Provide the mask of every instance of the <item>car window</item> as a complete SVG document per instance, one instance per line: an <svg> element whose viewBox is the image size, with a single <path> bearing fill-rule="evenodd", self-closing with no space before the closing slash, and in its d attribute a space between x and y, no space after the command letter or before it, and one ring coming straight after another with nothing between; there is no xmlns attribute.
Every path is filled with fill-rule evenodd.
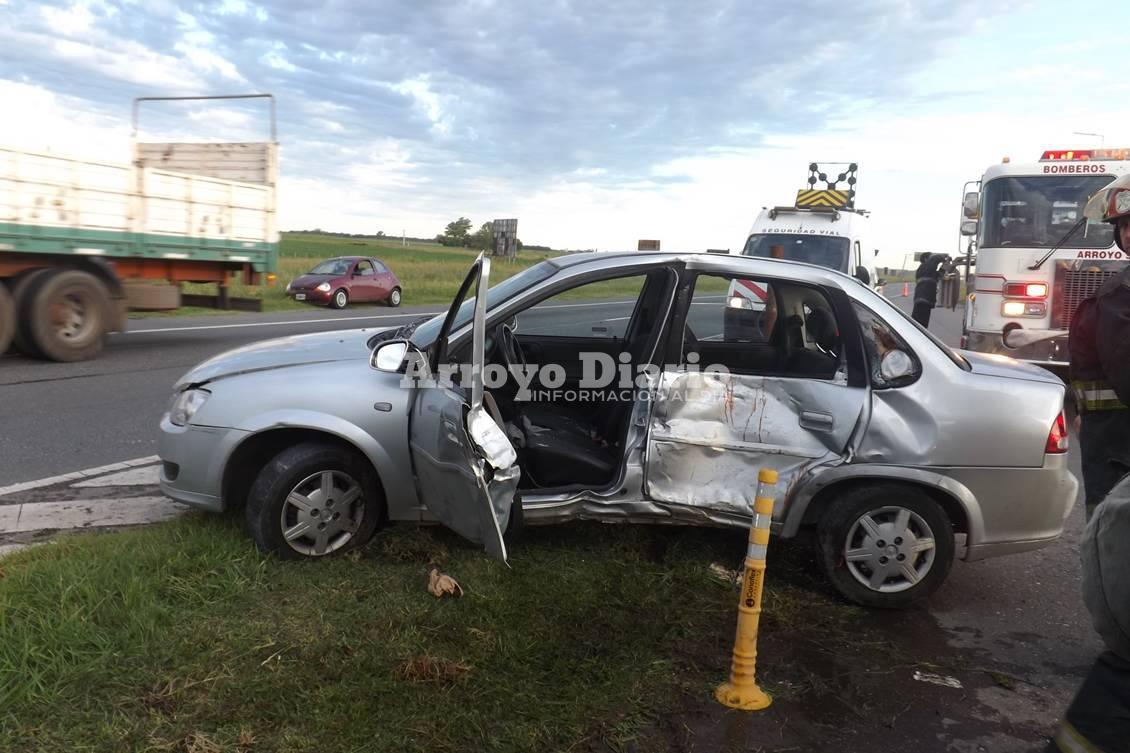
<svg viewBox="0 0 1130 753"><path fill-rule="evenodd" d="M559 267L551 261L545 260L491 286L487 294L487 305L488 311L524 291L553 276ZM411 341L419 347L430 347L435 340L442 326L446 313L441 313L417 327L411 335ZM474 297L460 305L452 330L456 331L467 324L473 317Z"/></svg>
<svg viewBox="0 0 1130 753"><path fill-rule="evenodd" d="M588 282L558 293L520 312L517 316L517 332L522 336L538 336L584 338L624 338L645 281L645 274L612 279Z"/></svg>
<svg viewBox="0 0 1130 753"><path fill-rule="evenodd" d="M335 275L340 276L348 273L350 266L349 262L341 259L331 259L320 263L311 270L308 274Z"/></svg>
<svg viewBox="0 0 1130 753"><path fill-rule="evenodd" d="M921 372L921 366L911 349L903 339L877 314L858 302L852 302L861 329L866 357L872 386L876 389L882 389L903 386L916 381ZM900 350L910 356L915 365L913 373L897 379L889 379L883 376L881 365L884 355L895 350Z"/></svg>
<svg viewBox="0 0 1130 753"><path fill-rule="evenodd" d="M372 264L366 260L358 262L356 270L358 275L365 276L373 276L374 272Z"/></svg>
<svg viewBox="0 0 1130 753"><path fill-rule="evenodd" d="M686 314L682 353L684 362L694 362L688 355L696 352L699 365L718 365L733 373L815 378L833 380L846 376L839 324L830 301L818 288L775 280L736 276L698 275Z"/></svg>
<svg viewBox="0 0 1130 753"><path fill-rule="evenodd" d="M377 274L383 274L388 271L387 267L381 262L373 259L372 263L375 270Z"/></svg>

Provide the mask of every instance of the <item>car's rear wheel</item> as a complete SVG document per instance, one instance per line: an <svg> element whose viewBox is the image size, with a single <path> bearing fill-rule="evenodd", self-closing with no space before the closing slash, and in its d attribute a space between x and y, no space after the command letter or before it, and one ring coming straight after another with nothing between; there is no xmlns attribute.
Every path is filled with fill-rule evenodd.
<svg viewBox="0 0 1130 753"><path fill-rule="evenodd" d="M246 519L252 536L261 551L274 553L283 559L315 558L348 551L363 545L371 538L385 515L385 503L378 480L370 464L354 450L326 442L310 441L285 449L269 461L259 473L249 492L246 510Z"/></svg>
<svg viewBox="0 0 1130 753"><path fill-rule="evenodd" d="M401 300L401 292L400 288L394 288L391 292L387 300L388 305L392 307L396 307L400 306Z"/></svg>
<svg viewBox="0 0 1130 753"><path fill-rule="evenodd" d="M348 305L349 298L346 289L339 289L334 292L330 302L330 308L343 309Z"/></svg>
<svg viewBox="0 0 1130 753"><path fill-rule="evenodd" d="M940 505L923 492L908 486L884 484L857 488L831 504L818 525L818 538L822 565L833 586L847 599L865 606L883 608L900 608L929 596L944 582L952 565L955 549L952 523Z"/></svg>

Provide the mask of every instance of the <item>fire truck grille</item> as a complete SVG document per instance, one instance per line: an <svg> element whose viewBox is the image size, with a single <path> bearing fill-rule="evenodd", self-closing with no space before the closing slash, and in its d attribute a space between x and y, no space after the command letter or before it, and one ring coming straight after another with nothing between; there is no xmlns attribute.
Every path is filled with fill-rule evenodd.
<svg viewBox="0 0 1130 753"><path fill-rule="evenodd" d="M1094 293L1108 279L1116 274L1116 272L1102 271L1067 271L1064 276L1061 295L1062 303L1057 323L1060 329L1068 329L1074 314L1081 302Z"/></svg>

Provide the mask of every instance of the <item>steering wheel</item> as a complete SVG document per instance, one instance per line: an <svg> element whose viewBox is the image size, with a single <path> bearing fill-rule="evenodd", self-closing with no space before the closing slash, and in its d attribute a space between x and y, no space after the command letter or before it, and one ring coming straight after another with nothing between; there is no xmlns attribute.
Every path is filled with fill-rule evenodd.
<svg viewBox="0 0 1130 753"><path fill-rule="evenodd" d="M507 323L502 323L495 329L495 338L499 355L508 372L512 372L515 366L524 368L527 364L525 356L513 330Z"/></svg>

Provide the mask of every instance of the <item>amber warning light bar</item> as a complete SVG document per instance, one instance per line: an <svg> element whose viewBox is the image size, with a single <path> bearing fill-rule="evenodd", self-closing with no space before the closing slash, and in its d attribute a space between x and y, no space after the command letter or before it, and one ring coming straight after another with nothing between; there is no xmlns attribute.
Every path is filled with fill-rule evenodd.
<svg viewBox="0 0 1130 753"><path fill-rule="evenodd" d="M1046 150L1040 158L1040 162L1051 161L1086 161L1097 160L1112 161L1130 160L1130 148L1102 148L1098 149L1076 150Z"/></svg>

